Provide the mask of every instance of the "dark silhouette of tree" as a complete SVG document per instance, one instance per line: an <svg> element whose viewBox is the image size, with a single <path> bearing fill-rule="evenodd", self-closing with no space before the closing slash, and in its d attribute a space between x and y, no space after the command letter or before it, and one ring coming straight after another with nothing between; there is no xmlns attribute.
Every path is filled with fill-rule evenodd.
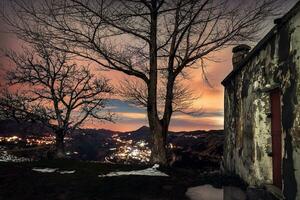
<svg viewBox="0 0 300 200"><path fill-rule="evenodd" d="M178 80L174 85L173 90L173 97L172 104L173 112L177 112L185 114L192 116L199 116L203 113L201 108L195 108L193 105L194 102L200 98L200 95L195 95L195 93L189 86L184 84L182 80ZM148 90L147 85L142 81L138 80L126 79L127 80L121 81L117 91L119 95L125 99L129 103L142 108L147 108L147 104ZM160 83L162 84L158 84L157 95L157 103L158 113L160 117L163 115L164 107L166 100L166 92L165 83ZM166 80L162 78L162 81L166 81Z"/></svg>
<svg viewBox="0 0 300 200"><path fill-rule="evenodd" d="M14 63L15 68L7 73L7 87L1 92L0 101L0 114L2 118L16 120L20 122L39 122L51 128L56 136L56 154L59 158L64 157L65 153L64 144L64 137L89 119L94 118L99 120L112 121L112 114L104 111L106 98L112 93L112 88L108 84L108 80L104 78L98 78L92 73L88 67L79 66L73 62L66 52L58 52L48 47L44 44L31 46L31 50L25 49L23 53L19 54L12 51L6 51L6 56Z"/></svg>
<svg viewBox="0 0 300 200"><path fill-rule="evenodd" d="M146 105L149 125L153 136L153 146L151 159L153 163L166 164L166 137L174 107L174 86L189 67L202 67L210 53L215 52L227 46L246 41L253 40L262 27L262 22L274 12L275 0L259 0L237 3L224 0L121 0L117 1L111 0L49 0L39 1L31 4L24 0L15 0L11 5L11 10L15 10L13 18L3 15L7 22L19 36L31 42L37 42L41 33L45 36L50 45L63 52L68 52L92 61L102 68L120 71L141 81L148 91L143 91L143 98L136 99ZM159 86L164 87L165 95L161 116L158 108Z"/></svg>

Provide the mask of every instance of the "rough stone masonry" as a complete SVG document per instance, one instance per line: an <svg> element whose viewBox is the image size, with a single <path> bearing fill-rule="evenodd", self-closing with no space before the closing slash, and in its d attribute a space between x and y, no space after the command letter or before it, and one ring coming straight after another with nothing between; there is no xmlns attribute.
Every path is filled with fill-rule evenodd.
<svg viewBox="0 0 300 200"><path fill-rule="evenodd" d="M273 89L278 88L280 91L281 114L282 146L277 148L281 148L282 155L281 156L282 192L286 199L291 200L300 200L300 101L300 1L285 15L279 19L275 20L275 27L248 53L249 47L245 45L241 45L233 49L233 57L234 67L231 73L222 82L225 88L224 107L224 127L225 133L224 162L224 166L227 173L233 173L238 175L250 185L257 186L262 186L268 184L273 184L272 141L270 111L271 113L270 92Z"/></svg>

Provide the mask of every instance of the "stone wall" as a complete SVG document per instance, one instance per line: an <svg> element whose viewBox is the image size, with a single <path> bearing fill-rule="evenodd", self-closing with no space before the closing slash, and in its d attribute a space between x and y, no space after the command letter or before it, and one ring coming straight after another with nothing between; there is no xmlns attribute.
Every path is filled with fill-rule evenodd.
<svg viewBox="0 0 300 200"><path fill-rule="evenodd" d="M282 140L283 164L282 168L283 172L283 191L287 199L295 199L300 200L300 106L298 102L300 99L300 12L298 12L285 23L278 24L277 28L273 29L266 41L262 42L258 50L252 55L250 60L246 64L236 75L229 80L225 82L225 95L224 104L225 108L224 125L225 132L224 163L227 172L237 174L249 184L258 186L266 184L272 184L272 158L268 154L272 152L271 129L271 119L267 117L270 112L270 99L268 89L278 85L282 92Z"/></svg>

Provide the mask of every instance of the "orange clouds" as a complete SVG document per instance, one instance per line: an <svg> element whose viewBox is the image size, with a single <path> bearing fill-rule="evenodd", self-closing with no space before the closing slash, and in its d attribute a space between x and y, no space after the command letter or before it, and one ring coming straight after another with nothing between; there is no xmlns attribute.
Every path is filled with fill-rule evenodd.
<svg viewBox="0 0 300 200"><path fill-rule="evenodd" d="M209 81L213 87L210 87L202 78L202 69L192 69L188 70L189 80L184 80L191 88L199 98L194 104L194 108L201 108L203 112L203 116L193 117L181 114L174 114L171 123L170 130L175 131L186 131L204 129L206 130L211 129L223 129L223 88L220 83L223 79L232 69L231 62L231 48L227 48L213 54L214 60L218 60L218 62L206 61L206 74ZM144 125L148 125L145 111L136 112L132 112L129 107L123 108L121 112L118 106L113 109L116 113L117 117L116 123L103 123L96 121L90 121L86 123L84 127L93 128L101 128L119 131L129 131L137 129ZM128 79L133 78L120 72L114 71L100 71L97 65L93 64L92 68L96 74L102 75L110 79L112 84L117 87L122 79ZM5 47L16 48L20 45L15 38L5 35L5 38L9 38L8 42L2 38L1 43L1 47ZM85 61L79 60L73 60L80 64L84 65L89 64ZM7 66L7 62L1 59L1 64ZM3 75L1 74L2 79L3 81Z"/></svg>
<svg viewBox="0 0 300 200"><path fill-rule="evenodd" d="M193 69L189 70L189 74L192 78L186 83L190 85L193 91L201 97L195 102L194 107L201 108L204 113L208 112L223 111L224 106L223 101L224 91L221 82L227 75L232 69L231 59L232 57L231 48L227 48L215 53L212 56L219 62L211 61L207 60L205 64L206 77L211 85L208 84L203 78L202 69ZM211 119L212 122L215 119ZM219 121L221 120L216 120Z"/></svg>
<svg viewBox="0 0 300 200"><path fill-rule="evenodd" d="M222 113L217 113L212 112L210 113L205 113L201 116L195 117L183 114L174 114L171 121L170 130L173 131L185 131L200 130L223 129L223 117ZM130 131L135 130L147 124L146 114L142 113L117 113L119 119L114 123L107 122L105 123L101 123L94 121L85 123L84 128L108 129L118 131Z"/></svg>

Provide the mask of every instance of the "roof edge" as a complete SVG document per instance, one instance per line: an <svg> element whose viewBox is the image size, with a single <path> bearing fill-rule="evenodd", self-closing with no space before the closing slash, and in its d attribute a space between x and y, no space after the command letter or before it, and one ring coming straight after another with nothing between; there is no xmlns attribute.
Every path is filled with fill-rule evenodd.
<svg viewBox="0 0 300 200"><path fill-rule="evenodd" d="M242 69L248 62L251 58L257 54L276 33L278 29L279 29L291 18L298 12L300 12L300 1L298 1L289 11L280 18L276 20L276 24L257 44L248 54L240 64L238 64L238 66L229 73L221 83L224 87L230 79L234 77L234 75Z"/></svg>

